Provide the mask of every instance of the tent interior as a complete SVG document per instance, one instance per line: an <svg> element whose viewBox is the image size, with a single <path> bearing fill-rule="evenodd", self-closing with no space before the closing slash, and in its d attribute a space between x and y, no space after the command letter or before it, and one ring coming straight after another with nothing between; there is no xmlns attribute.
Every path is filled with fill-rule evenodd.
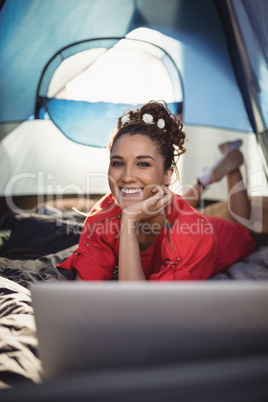
<svg viewBox="0 0 268 402"><path fill-rule="evenodd" d="M163 400L152 390L157 382L151 382L150 372L140 383L148 380L148 388L140 398L122 393L120 376L116 393L112 375L105 399L101 393L106 391L102 379L98 382L68 377L63 383L50 383L47 388L32 390L32 383L42 383L42 368L38 353L38 344L29 289L32 283L41 280L59 280L55 264L71 254L83 227L84 215L73 213L72 208L87 214L95 201L108 192L109 140L119 118L127 108L137 108L151 100L165 100L173 114L180 114L186 134L185 152L178 161L179 178L172 183L172 190L179 194L197 178L204 168L213 164L220 156L219 143L241 139L244 162L241 169L252 204L252 216L244 225L264 239L265 245L226 273L219 273L222 286L231 280L250 279L255 281L268 280L268 65L268 0L0 0L0 229L8 229L8 238L0 249L0 311L4 320L5 337L1 338L7 364L0 365L0 386L30 385L26 393L17 390L3 393L3 400L35 401L60 399L65 400L90 400L84 395L74 393L93 383L92 400L111 400L112 391L116 401ZM204 361L181 362L180 397L174 392L171 399L162 394L169 401L255 401L267 401L267 357L268 345L267 320L260 318L261 326L253 332L250 322L248 330L250 346L244 342L244 329L240 332L229 367L222 353L218 361L204 357ZM199 205L201 209L217 207L217 215L223 217L229 213L227 182L226 178L206 189ZM255 317L267 317L267 295ZM29 218L34 216L36 225L30 234ZM63 212L54 223L51 211ZM245 305L240 303L237 312L247 313ZM208 330L206 341L213 343L213 334ZM75 231L68 221L70 214L74 220ZM46 208L47 220L41 214ZM217 381L211 384L211 373ZM195 377L197 389L191 386Z"/></svg>
<svg viewBox="0 0 268 402"><path fill-rule="evenodd" d="M186 152L178 162L180 176L171 189L179 193L186 186L192 183L203 169L211 164L220 156L217 144L239 138L243 140L242 150L245 158L243 170L250 196L264 196L268 195L267 178L267 126L268 122L267 85L267 2L261 0L253 1L197 0L168 0L166 4L159 0L89 0L26 1L7 0L1 2L0 25L1 32L0 109L0 159L2 176L0 186L1 212L31 210L38 204L55 200L58 207L63 207L62 200L69 197L75 208L86 210L93 199L109 191L107 180L107 168L109 161L107 146L118 117L128 108L135 108L149 100L165 100L173 113L181 114L186 134ZM204 196L204 204L227 199L226 180L211 186Z"/></svg>

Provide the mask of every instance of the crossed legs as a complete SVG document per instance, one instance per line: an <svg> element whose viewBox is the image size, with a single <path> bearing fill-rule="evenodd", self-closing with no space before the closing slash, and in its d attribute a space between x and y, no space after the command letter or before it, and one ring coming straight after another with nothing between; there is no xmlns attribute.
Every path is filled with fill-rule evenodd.
<svg viewBox="0 0 268 402"><path fill-rule="evenodd" d="M239 149L242 144L242 140L237 140L232 142L227 142L218 146L223 156L218 161L208 168L203 171L198 179L182 194L191 206L196 207L198 206L202 196L207 187L213 183L221 180L225 176L227 176L228 190L229 206L232 216L238 217L235 220L239 218L246 219L246 220L250 219L251 207L247 192L240 169L243 162L243 155Z"/></svg>

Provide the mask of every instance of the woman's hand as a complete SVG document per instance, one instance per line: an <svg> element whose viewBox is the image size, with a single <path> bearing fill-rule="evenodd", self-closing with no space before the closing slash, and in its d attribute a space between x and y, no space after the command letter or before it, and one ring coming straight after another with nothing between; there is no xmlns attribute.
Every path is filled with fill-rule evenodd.
<svg viewBox="0 0 268 402"><path fill-rule="evenodd" d="M164 213L165 208L171 203L174 197L168 187L164 186L154 186L152 189L152 196L142 201L134 203L123 210L121 221L121 231L120 235L118 273L119 280L146 280L143 270L140 257L140 250L138 236L137 225L141 222L147 219L153 218Z"/></svg>
<svg viewBox="0 0 268 402"><path fill-rule="evenodd" d="M172 193L168 187L164 186L154 186L151 191L152 191L152 196L146 199L133 204L127 207L123 211L123 216L128 219L133 219L138 223L144 220L163 214L166 207L173 201L174 197Z"/></svg>

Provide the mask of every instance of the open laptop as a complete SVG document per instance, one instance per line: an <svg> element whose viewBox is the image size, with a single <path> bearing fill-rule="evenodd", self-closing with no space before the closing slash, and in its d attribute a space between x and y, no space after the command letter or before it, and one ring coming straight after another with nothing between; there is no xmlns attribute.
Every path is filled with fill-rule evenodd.
<svg viewBox="0 0 268 402"><path fill-rule="evenodd" d="M219 281L158 283L148 282L45 282L34 284L31 289L41 358L43 365L45 379L52 379L76 373L93 372L100 370L124 369L157 366L238 356L268 355L268 282L217 282Z"/></svg>

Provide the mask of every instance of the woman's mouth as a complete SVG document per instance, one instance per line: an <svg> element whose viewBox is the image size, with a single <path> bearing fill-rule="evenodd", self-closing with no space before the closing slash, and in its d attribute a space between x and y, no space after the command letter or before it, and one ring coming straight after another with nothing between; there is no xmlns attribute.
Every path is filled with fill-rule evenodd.
<svg viewBox="0 0 268 402"><path fill-rule="evenodd" d="M125 188L120 188L120 190L123 196L134 196L138 195L143 191L141 190L143 189L139 188L123 187Z"/></svg>

